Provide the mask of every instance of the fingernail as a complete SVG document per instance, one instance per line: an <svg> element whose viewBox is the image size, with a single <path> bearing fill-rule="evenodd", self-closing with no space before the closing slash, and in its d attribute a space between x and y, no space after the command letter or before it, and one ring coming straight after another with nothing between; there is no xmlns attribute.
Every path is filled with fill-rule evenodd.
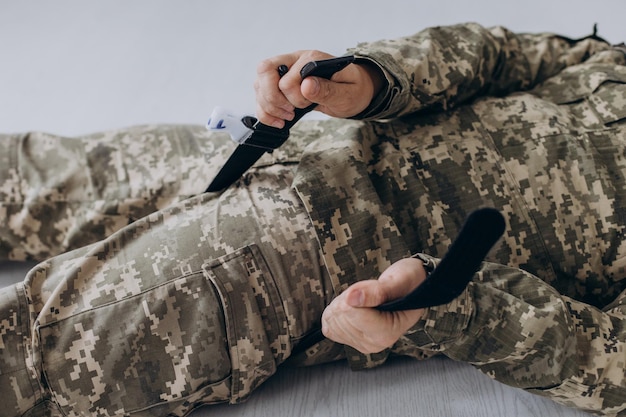
<svg viewBox="0 0 626 417"><path fill-rule="evenodd" d="M363 306L365 302L365 295L364 291L360 290L357 290L355 294L355 296L357 303L356 307Z"/></svg>

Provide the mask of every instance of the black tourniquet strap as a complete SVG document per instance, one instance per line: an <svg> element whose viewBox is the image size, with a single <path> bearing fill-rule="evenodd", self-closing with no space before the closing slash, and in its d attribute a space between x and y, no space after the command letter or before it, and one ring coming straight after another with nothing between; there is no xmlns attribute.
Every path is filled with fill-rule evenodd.
<svg viewBox="0 0 626 417"><path fill-rule="evenodd" d="M206 190L206 192L220 191L228 187L239 178L266 152L271 152L282 145L289 138L289 128L277 129L255 122L250 128L254 130L251 136L242 144L237 147ZM257 119L251 118L244 118L243 123L245 124Z"/></svg>
<svg viewBox="0 0 626 417"><path fill-rule="evenodd" d="M416 289L402 298L390 301L377 307L378 310L390 312L431 307L449 303L463 292L484 260L485 257L504 232L506 224L504 218L500 212L493 208L486 208L477 209L469 215L458 236L453 242L439 264ZM320 322L317 328L300 341L292 350L292 354L297 354L306 350L323 339Z"/></svg>
<svg viewBox="0 0 626 417"><path fill-rule="evenodd" d="M206 190L208 192L221 191L229 186L239 178L266 152L271 152L281 146L288 138L290 128L306 114L315 108L317 104L312 104L305 109L295 109L295 116L291 121L286 121L285 126L281 129L274 128L260 123L253 117L249 116L242 119L242 123L252 130L252 134L242 143L238 146ZM320 61L312 61L305 65L300 72L301 77L314 76L330 79L332 75L354 61L354 56L346 56Z"/></svg>

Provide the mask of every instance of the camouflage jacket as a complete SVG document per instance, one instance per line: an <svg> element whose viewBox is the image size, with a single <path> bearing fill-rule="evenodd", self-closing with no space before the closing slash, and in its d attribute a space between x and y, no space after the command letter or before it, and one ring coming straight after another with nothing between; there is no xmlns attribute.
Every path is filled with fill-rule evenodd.
<svg viewBox="0 0 626 417"><path fill-rule="evenodd" d="M626 413L626 320L626 269L626 58L623 51L594 36L577 41L550 34L514 34L501 27L489 29L470 24L430 29L403 39L362 44L349 52L378 64L389 84L358 121L326 120L321 136L307 146L299 163L294 184L313 220L335 291L340 292L355 281L374 278L397 259L419 252L440 258L470 212L481 206L497 207L506 217L507 231L466 291L453 303L428 309L423 319L390 350L372 356L345 350L354 369L382 364L390 353L422 357L441 352L454 359L470 362L487 374L507 384L551 397L564 404L609 415ZM301 364L314 363L324 356L340 355L326 341L307 351L307 357L293 359ZM306 122L293 135L311 134Z"/></svg>

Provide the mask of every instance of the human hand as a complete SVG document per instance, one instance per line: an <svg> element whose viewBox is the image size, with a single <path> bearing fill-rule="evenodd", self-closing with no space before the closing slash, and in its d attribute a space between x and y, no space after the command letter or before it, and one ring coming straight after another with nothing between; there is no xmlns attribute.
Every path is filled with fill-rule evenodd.
<svg viewBox="0 0 626 417"><path fill-rule="evenodd" d="M334 117L350 117L356 115L365 110L382 85L382 76L378 70L369 65L356 64L348 66L344 69L334 74L330 80L311 76L302 80L300 74L301 68L310 61L333 58L333 56L323 52L312 50L306 50L278 56L264 60L257 67L257 78L254 84L257 103L257 119L264 124L278 128L282 128L287 120L293 120L295 108L305 108L313 103L317 104L316 110ZM290 70L281 78L276 69L281 65L286 65Z"/></svg>
<svg viewBox="0 0 626 417"><path fill-rule="evenodd" d="M424 309L389 312L383 312L373 308L384 303L401 297L409 293L426 279L426 273L421 260L414 258L407 258L396 262L384 271L378 280L361 281L352 285L329 304L322 315L322 332L328 338L336 342L348 345L363 353L374 353L379 352L391 346L416 323L424 313Z"/></svg>

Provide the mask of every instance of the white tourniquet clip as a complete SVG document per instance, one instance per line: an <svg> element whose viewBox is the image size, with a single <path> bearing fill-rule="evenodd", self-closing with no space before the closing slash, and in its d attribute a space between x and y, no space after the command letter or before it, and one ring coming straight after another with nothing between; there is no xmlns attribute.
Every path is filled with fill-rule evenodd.
<svg viewBox="0 0 626 417"><path fill-rule="evenodd" d="M248 127L243 123L243 119L251 116L238 115L222 107L219 106L214 108L206 125L207 129L214 131L224 131L228 132L232 139L234 141L239 144L243 144L252 134L254 131Z"/></svg>

